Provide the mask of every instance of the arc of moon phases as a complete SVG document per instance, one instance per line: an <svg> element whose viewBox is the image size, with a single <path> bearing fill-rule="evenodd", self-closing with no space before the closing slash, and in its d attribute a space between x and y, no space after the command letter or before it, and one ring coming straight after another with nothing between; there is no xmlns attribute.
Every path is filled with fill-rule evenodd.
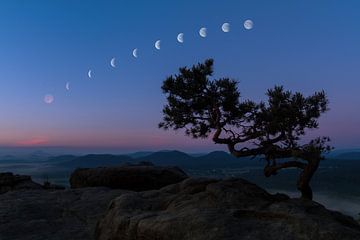
<svg viewBox="0 0 360 240"><path fill-rule="evenodd" d="M65 86L66 90L68 90L69 92L70 88L70 82L67 82Z"/></svg>
<svg viewBox="0 0 360 240"><path fill-rule="evenodd" d="M88 77L91 78L92 78L92 70L89 70L88 73Z"/></svg>
<svg viewBox="0 0 360 240"><path fill-rule="evenodd" d="M139 57L138 56L138 50L139 49L135 48L132 53L135 58Z"/></svg>
<svg viewBox="0 0 360 240"><path fill-rule="evenodd" d="M116 68L116 59L117 58L113 57L110 62L111 67Z"/></svg>
<svg viewBox="0 0 360 240"><path fill-rule="evenodd" d="M43 99L46 104L50 104L53 103L54 99L54 96L50 94L48 94L44 96L44 99Z"/></svg>
<svg viewBox="0 0 360 240"><path fill-rule="evenodd" d="M158 50L162 49L161 48L161 40L157 40L155 43L155 48Z"/></svg>
<svg viewBox="0 0 360 240"><path fill-rule="evenodd" d="M199 30L199 35L204 38L207 36L207 28L203 27Z"/></svg>
<svg viewBox="0 0 360 240"><path fill-rule="evenodd" d="M177 40L179 43L183 43L184 41L184 33L179 33L177 37Z"/></svg>
<svg viewBox="0 0 360 240"><path fill-rule="evenodd" d="M244 28L248 30L252 29L254 24L252 20L248 19L249 20L244 21Z"/></svg>
<svg viewBox="0 0 360 240"><path fill-rule="evenodd" d="M230 31L230 24L228 23L224 23L221 28L222 28L222 31L226 33Z"/></svg>

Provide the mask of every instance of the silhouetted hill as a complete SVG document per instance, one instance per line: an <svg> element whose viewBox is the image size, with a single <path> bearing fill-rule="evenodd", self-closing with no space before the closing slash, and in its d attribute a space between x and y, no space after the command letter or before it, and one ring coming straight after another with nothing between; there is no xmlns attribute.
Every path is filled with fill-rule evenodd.
<svg viewBox="0 0 360 240"><path fill-rule="evenodd" d="M149 161L156 165L176 165L181 167L180 163L181 164L193 161L193 157L185 153L178 151L159 151L161 152L156 152L144 157L138 158L135 160L140 161Z"/></svg>
<svg viewBox="0 0 360 240"><path fill-rule="evenodd" d="M126 154L126 155L131 157L134 158L138 158L148 156L154 153L155 152L145 151L138 151L140 152L129 153L131 154Z"/></svg>
<svg viewBox="0 0 360 240"><path fill-rule="evenodd" d="M237 158L223 151L216 151L200 156L192 156L183 152L174 150L175 151L162 151L156 152L140 157L135 158L128 155L95 154L91 154L79 157L71 155L66 155L50 158L49 163L53 162L57 166L68 168L85 167L112 166L126 163L151 162L156 165L163 166L178 166L185 169L194 168L202 168L206 169L235 167L235 168L251 166L257 166L264 163L258 160L260 159L242 158Z"/></svg>
<svg viewBox="0 0 360 240"><path fill-rule="evenodd" d="M69 168L86 167L91 167L110 166L115 166L123 164L127 162L133 162L133 158L129 156L123 155L99 154L90 154L85 156L77 157L75 158L70 160L58 163L58 166Z"/></svg>
<svg viewBox="0 0 360 240"><path fill-rule="evenodd" d="M61 156L51 157L48 159L49 164L50 163L58 163L65 162L73 160L79 156L71 155L59 155Z"/></svg>
<svg viewBox="0 0 360 240"><path fill-rule="evenodd" d="M252 165L258 165L259 163L258 159L243 158L239 159L223 151L217 151L211 152L205 155L197 156L192 156L182 152L178 151L162 151L160 152L156 152L150 155L141 158L135 159L138 161L149 161L157 165L175 165L184 168L205 168L230 167L240 167Z"/></svg>

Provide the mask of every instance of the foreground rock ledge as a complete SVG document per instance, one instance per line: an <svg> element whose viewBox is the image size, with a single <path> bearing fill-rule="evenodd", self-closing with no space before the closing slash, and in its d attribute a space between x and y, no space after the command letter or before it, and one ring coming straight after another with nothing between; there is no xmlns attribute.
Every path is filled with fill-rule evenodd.
<svg viewBox="0 0 360 240"><path fill-rule="evenodd" d="M111 200L128 191L120 190L114 190L106 188L81 188L83 189L46 191L47 190L23 190L11 191L0 195L0 240L89 240L94 239L94 234L96 223L105 212Z"/></svg>
<svg viewBox="0 0 360 240"><path fill-rule="evenodd" d="M71 188L96 187L107 187L115 189L123 189L135 191L141 191L159 189L165 186L183 181L188 177L179 167L166 167L142 165L132 165L130 166L109 167L87 168L81 168L77 169L71 174L70 181Z"/></svg>
<svg viewBox="0 0 360 240"><path fill-rule="evenodd" d="M318 203L306 200L292 199L280 194L272 195L253 184L241 179L216 180L210 179L189 178L183 182L165 187L160 190L134 193L126 193L112 201L107 213L103 219L99 221L96 230L96 239L101 240L211 240L333 240L351 240L360 239L360 226L352 218L333 211L328 210Z"/></svg>
<svg viewBox="0 0 360 240"><path fill-rule="evenodd" d="M37 183L33 182L30 176L22 175L16 175L10 172L6 172L4 173L0 173L0 194L2 194L9 191L25 189L41 189L44 187L43 186Z"/></svg>

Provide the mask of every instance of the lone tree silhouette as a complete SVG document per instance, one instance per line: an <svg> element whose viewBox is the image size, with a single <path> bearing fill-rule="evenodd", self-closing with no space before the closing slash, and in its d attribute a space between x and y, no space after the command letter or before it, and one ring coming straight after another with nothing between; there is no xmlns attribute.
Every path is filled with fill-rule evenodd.
<svg viewBox="0 0 360 240"><path fill-rule="evenodd" d="M258 103L248 100L240 101L240 94L236 81L228 78L210 79L213 72L213 59L208 59L204 63L200 63L190 68L184 67L179 69L179 74L170 76L163 82L162 89L167 98L167 103L163 109L163 121L159 124L159 128L176 130L185 129L186 135L196 138L206 138L212 135L212 139L215 144L226 144L231 154L237 157L250 157L263 156L266 161L264 172L266 177L277 174L279 170L286 168L298 168L302 170L297 181L297 187L301 194L302 198L312 199L312 190L310 186L311 179L324 155L322 154L332 149L327 143L331 140L327 137L318 137L304 144L301 138L306 134L306 130L318 128L318 119L320 115L328 110L328 100L324 91L316 92L312 96L305 97L298 92L285 91L282 86L277 86L267 91L267 101Z"/></svg>

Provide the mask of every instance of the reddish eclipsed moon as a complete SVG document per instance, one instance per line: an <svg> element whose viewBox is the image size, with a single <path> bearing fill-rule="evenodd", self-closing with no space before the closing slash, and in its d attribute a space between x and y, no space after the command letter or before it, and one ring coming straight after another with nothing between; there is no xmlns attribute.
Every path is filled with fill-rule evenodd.
<svg viewBox="0 0 360 240"><path fill-rule="evenodd" d="M44 96L44 102L48 104L49 104L53 103L54 99L54 96L50 94L48 94Z"/></svg>

